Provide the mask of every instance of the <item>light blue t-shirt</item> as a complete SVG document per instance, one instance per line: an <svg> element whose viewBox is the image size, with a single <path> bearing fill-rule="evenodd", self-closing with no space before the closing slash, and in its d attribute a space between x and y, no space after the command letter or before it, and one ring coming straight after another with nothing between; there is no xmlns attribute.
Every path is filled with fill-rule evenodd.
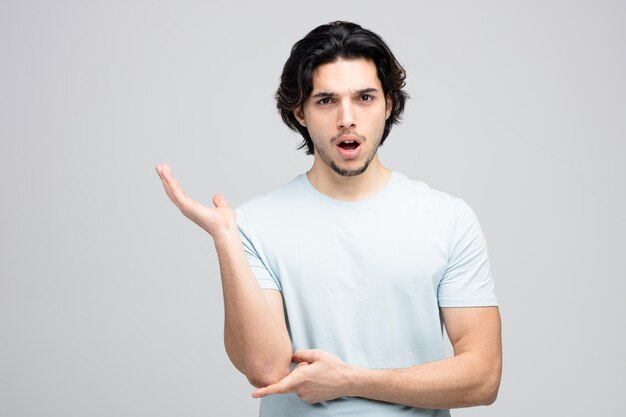
<svg viewBox="0 0 626 417"><path fill-rule="evenodd" d="M404 368L445 358L439 307L497 306L484 236L474 212L463 200L432 189L423 182L411 180L395 170L384 189L372 197L356 201L335 200L317 191L304 173L269 194L252 199L237 208L237 220L248 260L261 288L281 290L284 299L286 319L293 349L319 349L332 353L349 364L370 368ZM267 396L261 400L260 413L262 417L305 416L449 416L449 410L425 410L361 398L347 397L311 405L292 394Z"/></svg>

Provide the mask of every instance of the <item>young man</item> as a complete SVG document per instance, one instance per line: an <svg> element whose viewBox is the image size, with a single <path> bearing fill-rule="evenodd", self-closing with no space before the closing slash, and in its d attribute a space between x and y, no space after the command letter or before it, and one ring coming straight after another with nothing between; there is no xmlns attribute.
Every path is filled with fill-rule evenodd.
<svg viewBox="0 0 626 417"><path fill-rule="evenodd" d="M496 399L501 373L500 321L485 242L476 216L463 200L432 189L383 166L376 151L401 116L405 100L404 71L380 37L352 23L336 22L318 27L295 45L284 68L276 98L284 122L304 136L303 146L315 157L311 169L277 190L232 209L220 194L213 197L214 209L203 206L185 195L167 165L156 166L168 196L182 212L212 235L219 258L225 305L225 346L232 363L257 387L252 396L262 397L260 416L324 416L328 415L381 416L411 415L446 416L450 408L489 404ZM445 359L441 325L445 324L455 355Z"/></svg>

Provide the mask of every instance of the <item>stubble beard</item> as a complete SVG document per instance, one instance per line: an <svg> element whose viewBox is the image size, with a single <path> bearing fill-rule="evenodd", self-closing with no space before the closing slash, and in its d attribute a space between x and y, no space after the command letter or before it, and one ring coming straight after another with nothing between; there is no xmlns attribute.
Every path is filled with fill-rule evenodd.
<svg viewBox="0 0 626 417"><path fill-rule="evenodd" d="M315 149L319 156L322 161L337 174L344 177L351 177L360 175L366 171L374 157L380 144L379 140L377 145L372 148L372 150L370 154L365 162L361 167L353 169L349 169L343 168L337 165L334 160L330 157L325 148ZM366 142L365 138L362 138L364 143Z"/></svg>

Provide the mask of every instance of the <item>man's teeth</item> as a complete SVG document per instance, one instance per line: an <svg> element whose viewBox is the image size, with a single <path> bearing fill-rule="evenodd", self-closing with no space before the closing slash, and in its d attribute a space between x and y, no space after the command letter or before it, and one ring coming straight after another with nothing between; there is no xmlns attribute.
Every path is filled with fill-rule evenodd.
<svg viewBox="0 0 626 417"><path fill-rule="evenodd" d="M353 150L359 147L360 146L359 142L358 142L354 140L344 140L346 141L341 141L338 146L344 149Z"/></svg>

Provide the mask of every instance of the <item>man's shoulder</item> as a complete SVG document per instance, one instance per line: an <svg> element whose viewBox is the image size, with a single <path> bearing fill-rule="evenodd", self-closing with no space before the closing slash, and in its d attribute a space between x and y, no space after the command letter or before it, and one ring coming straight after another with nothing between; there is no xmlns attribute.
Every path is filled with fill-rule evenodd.
<svg viewBox="0 0 626 417"><path fill-rule="evenodd" d="M431 187L429 184L424 181L409 178L409 177L399 172L393 172L399 185L400 192L407 197L417 200L421 204L427 204L440 207L444 206L449 207L456 208L462 199L439 189Z"/></svg>

